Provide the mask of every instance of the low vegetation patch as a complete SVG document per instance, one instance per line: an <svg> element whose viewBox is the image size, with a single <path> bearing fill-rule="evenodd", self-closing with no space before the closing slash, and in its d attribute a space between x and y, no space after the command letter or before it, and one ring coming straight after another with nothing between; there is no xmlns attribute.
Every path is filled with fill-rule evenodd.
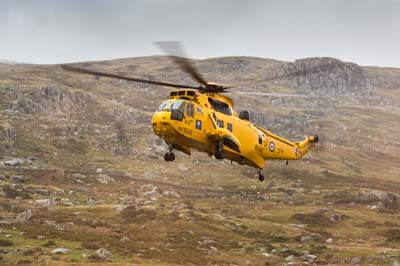
<svg viewBox="0 0 400 266"><path fill-rule="evenodd" d="M384 232L386 233L384 235L387 237L386 242L395 243L400 243L400 229L391 229Z"/></svg>
<svg viewBox="0 0 400 266"><path fill-rule="evenodd" d="M333 225L333 221L332 221L322 213L311 213L305 214L301 213L297 213L292 216L291 219L297 222L315 226L328 227Z"/></svg>
<svg viewBox="0 0 400 266"><path fill-rule="evenodd" d="M121 217L125 219L126 222L134 223L138 223L142 222L155 220L157 217L157 215L155 211L143 209L141 208L137 208L134 206L128 206L128 207L124 209L121 213Z"/></svg>
<svg viewBox="0 0 400 266"><path fill-rule="evenodd" d="M32 198L27 191L21 190L22 191L15 189L17 188L12 188L10 185L6 184L7 185L3 185L2 189L6 197L11 198L21 197L24 199L30 199Z"/></svg>
<svg viewBox="0 0 400 266"><path fill-rule="evenodd" d="M48 247L55 246L56 245L55 241L51 240L47 241L44 245L43 243L43 247Z"/></svg>
<svg viewBox="0 0 400 266"><path fill-rule="evenodd" d="M7 239L0 239L0 246L5 247L15 246L13 245L15 244L11 241Z"/></svg>

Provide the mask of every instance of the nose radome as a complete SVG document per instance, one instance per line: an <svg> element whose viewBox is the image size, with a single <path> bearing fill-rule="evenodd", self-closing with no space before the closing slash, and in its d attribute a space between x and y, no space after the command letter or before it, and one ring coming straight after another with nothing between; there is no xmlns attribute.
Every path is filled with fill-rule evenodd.
<svg viewBox="0 0 400 266"><path fill-rule="evenodd" d="M152 123L153 131L157 133L158 132L159 132L164 128L168 121L167 120L167 112L157 112L153 114Z"/></svg>

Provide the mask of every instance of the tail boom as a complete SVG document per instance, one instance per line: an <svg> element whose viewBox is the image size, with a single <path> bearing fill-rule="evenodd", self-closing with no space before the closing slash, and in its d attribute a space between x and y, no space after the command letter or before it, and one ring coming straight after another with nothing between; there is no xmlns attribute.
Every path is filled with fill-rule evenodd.
<svg viewBox="0 0 400 266"><path fill-rule="evenodd" d="M308 136L304 141L300 142L293 142L276 135L260 127L255 125L258 129L262 131L267 137L267 139L264 145L266 147L263 152L263 157L266 159L273 159L296 160L300 159L311 150L315 145L315 144L319 142L319 136L315 135Z"/></svg>

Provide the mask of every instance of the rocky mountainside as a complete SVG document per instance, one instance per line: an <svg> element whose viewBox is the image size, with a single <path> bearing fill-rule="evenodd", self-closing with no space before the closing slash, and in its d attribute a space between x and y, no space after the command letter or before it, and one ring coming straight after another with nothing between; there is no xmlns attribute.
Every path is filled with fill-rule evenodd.
<svg viewBox="0 0 400 266"><path fill-rule="evenodd" d="M398 212L400 208L400 133L400 69L390 68L365 67L331 58L310 58L287 62L251 57L225 57L193 61L205 78L228 86L241 84L228 95L235 100L235 110L249 110L253 121L282 136L298 141L312 133L318 133L322 142L301 161L292 162L268 161L264 172L268 182L258 182L254 169L211 158L195 151L191 157L178 153L175 162L164 163L165 144L152 133L150 122L152 113L169 94L169 88L63 72L59 65L0 64L0 262L6 265L24 264L79 265L98 263L105 265L178 265L298 265L388 265L400 262L400 226ZM141 78L197 85L164 55L107 61L77 63L78 66ZM278 97L254 93L301 94L306 97Z"/></svg>

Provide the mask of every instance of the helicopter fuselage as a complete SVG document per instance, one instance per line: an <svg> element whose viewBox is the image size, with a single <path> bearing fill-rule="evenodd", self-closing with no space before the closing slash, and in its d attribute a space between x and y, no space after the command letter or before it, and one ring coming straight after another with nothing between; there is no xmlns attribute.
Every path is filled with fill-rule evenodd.
<svg viewBox="0 0 400 266"><path fill-rule="evenodd" d="M288 160L299 159L319 140L316 136L311 136L301 143L295 143L275 135L251 122L247 117L241 119L233 109L233 102L229 97L216 93L200 93L194 90L185 90L172 91L169 100L164 101L153 115L152 122L153 131L169 145L170 149L176 149L190 155L192 148L213 155L219 159L226 159L261 169L265 166L265 159L284 159ZM217 152L224 152L222 156ZM218 151L219 147L223 150Z"/></svg>

